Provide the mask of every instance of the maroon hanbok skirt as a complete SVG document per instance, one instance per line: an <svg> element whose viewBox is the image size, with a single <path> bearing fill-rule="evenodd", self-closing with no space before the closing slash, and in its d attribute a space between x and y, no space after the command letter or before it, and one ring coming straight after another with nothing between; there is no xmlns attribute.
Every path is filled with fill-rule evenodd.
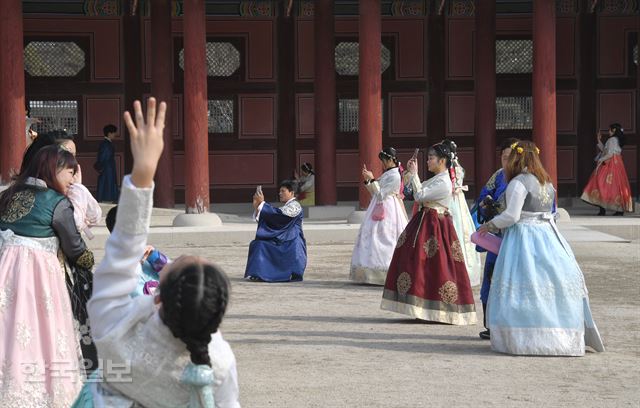
<svg viewBox="0 0 640 408"><path fill-rule="evenodd" d="M387 275L381 306L382 309L401 313L418 319L457 325L468 325L475 324L477 320L473 295L464 260L463 252L452 222L452 218L444 207L433 206L437 208L424 207L415 214L399 238Z"/></svg>

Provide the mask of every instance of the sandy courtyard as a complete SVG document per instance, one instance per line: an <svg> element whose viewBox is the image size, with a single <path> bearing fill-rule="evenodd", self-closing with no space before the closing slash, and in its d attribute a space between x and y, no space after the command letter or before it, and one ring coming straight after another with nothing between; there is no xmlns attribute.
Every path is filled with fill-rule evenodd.
<svg viewBox="0 0 640 408"><path fill-rule="evenodd" d="M242 406L247 407L560 407L568 406L597 407L640 406L640 360L639 356L640 290L640 240L634 231L631 243L571 243L585 274L593 313L607 347L606 353L589 353L581 358L515 357L492 353L489 343L477 337L482 325L461 327L421 323L405 319L401 315L380 310L381 287L354 285L347 280L353 243L316 244L309 246L309 264L303 283L270 284L246 282L241 279L246 262L247 246L213 245L166 246L162 249L172 257L186 252L209 257L223 267L232 280L233 289L231 305L223 325L223 333L237 356ZM478 287L474 296L479 303Z"/></svg>

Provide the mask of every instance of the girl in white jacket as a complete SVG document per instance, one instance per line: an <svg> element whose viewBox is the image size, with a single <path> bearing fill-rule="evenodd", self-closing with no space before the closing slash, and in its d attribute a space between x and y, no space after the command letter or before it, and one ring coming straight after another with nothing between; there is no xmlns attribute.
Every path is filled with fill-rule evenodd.
<svg viewBox="0 0 640 408"><path fill-rule="evenodd" d="M223 272L204 258L182 256L164 268L161 274L160 293L154 297L146 296L131 298L130 293L135 289L138 279L141 255L145 249L152 207L153 179L163 147L162 135L166 106L164 102L160 104L156 118L156 100L149 98L146 124L139 100L134 103L136 125L127 111L124 116L131 137L131 146L134 162L132 174L123 180L115 229L107 241L104 259L96 269L92 297L88 304L94 340L97 346L101 370L88 380L73 407L130 406L157 407L239 407L236 364L233 352L218 330L228 302L230 284Z"/></svg>

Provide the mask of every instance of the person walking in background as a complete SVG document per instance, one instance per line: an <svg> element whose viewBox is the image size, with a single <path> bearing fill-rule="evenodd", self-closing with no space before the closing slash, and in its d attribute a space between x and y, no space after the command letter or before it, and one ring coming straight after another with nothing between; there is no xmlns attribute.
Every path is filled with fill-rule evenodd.
<svg viewBox="0 0 640 408"><path fill-rule="evenodd" d="M417 159L408 160L407 169L412 174L411 181L415 201L420 203L419 211L414 215L400 236L387 274L381 307L382 309L404 314L418 319L456 325L471 325L476 323L477 319L473 294L466 268L461 244L455 230L449 210L451 205L453 188L448 169L451 165L451 152L446 145L439 143L428 149L428 170L436 175L421 184L418 175Z"/></svg>
<svg viewBox="0 0 640 408"><path fill-rule="evenodd" d="M629 182L622 158L622 149L625 143L624 130L618 122L609 126L609 137L603 145L601 132L597 133L598 149L599 153L596 158L597 165L588 182L582 194L581 199L588 203L599 207L599 216L604 216L607 209L615 211L613 215L621 216L626 212L633 212L633 201Z"/></svg>
<svg viewBox="0 0 640 408"><path fill-rule="evenodd" d="M503 141L501 145L501 168L496 171L490 178L482 189L475 205L477 209L478 220L481 224L489 221L505 210L506 206L504 193L508 184L505 178L504 169L506 168L511 151L511 145L516 144L520 140L513 138L508 138ZM477 251L486 253L481 290L480 295L483 311L483 325L486 330L479 333L480 338L490 340L490 331L487 326L486 319L486 309L492 277L497 255L477 246Z"/></svg>
<svg viewBox="0 0 640 408"><path fill-rule="evenodd" d="M117 181L117 175L115 157L115 149L113 141L117 135L117 127L111 124L103 127L104 138L99 147L96 161L94 165L95 170L99 173L98 179L97 200L100 202L117 202L118 196L119 195Z"/></svg>
<svg viewBox="0 0 640 408"><path fill-rule="evenodd" d="M504 235L496 262L488 300L487 315L492 350L508 354L527 355L584 356L586 344L597 351L605 351L596 326L592 318L583 274L568 243L559 232L552 214L556 192L549 176L539 158L539 149L532 141L521 141L513 145L505 171L506 178L509 182L506 192L506 210L479 228L480 233L503 231Z"/></svg>
<svg viewBox="0 0 640 408"><path fill-rule="evenodd" d="M297 196L300 204L304 206L311 206L315 205L315 173L311 164L307 162L301 165L301 177L296 172L295 176L295 180L297 184Z"/></svg>
<svg viewBox="0 0 640 408"><path fill-rule="evenodd" d="M396 245L398 238L406 226L408 221L406 211L400 195L402 191L401 175L395 149L391 147L386 147L377 155L382 162L384 171L377 181L372 173L364 166L362 172L365 186L372 196L357 238L351 259L350 276L351 280L361 283L384 285L387 273Z"/></svg>

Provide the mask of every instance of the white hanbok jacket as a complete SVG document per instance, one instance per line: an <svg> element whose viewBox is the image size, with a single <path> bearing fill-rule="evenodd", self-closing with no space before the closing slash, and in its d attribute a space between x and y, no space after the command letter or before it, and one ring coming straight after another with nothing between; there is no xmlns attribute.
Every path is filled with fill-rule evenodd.
<svg viewBox="0 0 640 408"><path fill-rule="evenodd" d="M94 277L93 295L87 306L94 340L97 347L102 371L105 382L96 384L93 390L95 406L114 406L105 399L125 398L147 407L180 407L189 405L190 388L180 382L181 376L190 359L190 354L183 342L172 335L169 329L161 320L152 296L131 297L130 293L135 290L138 280L141 256L146 246L152 208L153 188L136 188L127 175L123 181L117 220L113 232L107 241L105 256L97 268ZM209 349L215 379L213 386L216 408L235 408L240 406L238 400L239 395L235 355L218 330L212 337Z"/></svg>
<svg viewBox="0 0 640 408"><path fill-rule="evenodd" d="M399 192L401 184L401 176L397 168L392 168L385 171L378 180L370 182L366 186L372 196L357 238L352 256L350 271L350 279L357 282L373 284L384 285L388 268L394 253L398 238L405 228L408 222L406 211L403 203L399 196ZM383 220L372 220L372 214L379 203L383 204L385 215Z"/></svg>

